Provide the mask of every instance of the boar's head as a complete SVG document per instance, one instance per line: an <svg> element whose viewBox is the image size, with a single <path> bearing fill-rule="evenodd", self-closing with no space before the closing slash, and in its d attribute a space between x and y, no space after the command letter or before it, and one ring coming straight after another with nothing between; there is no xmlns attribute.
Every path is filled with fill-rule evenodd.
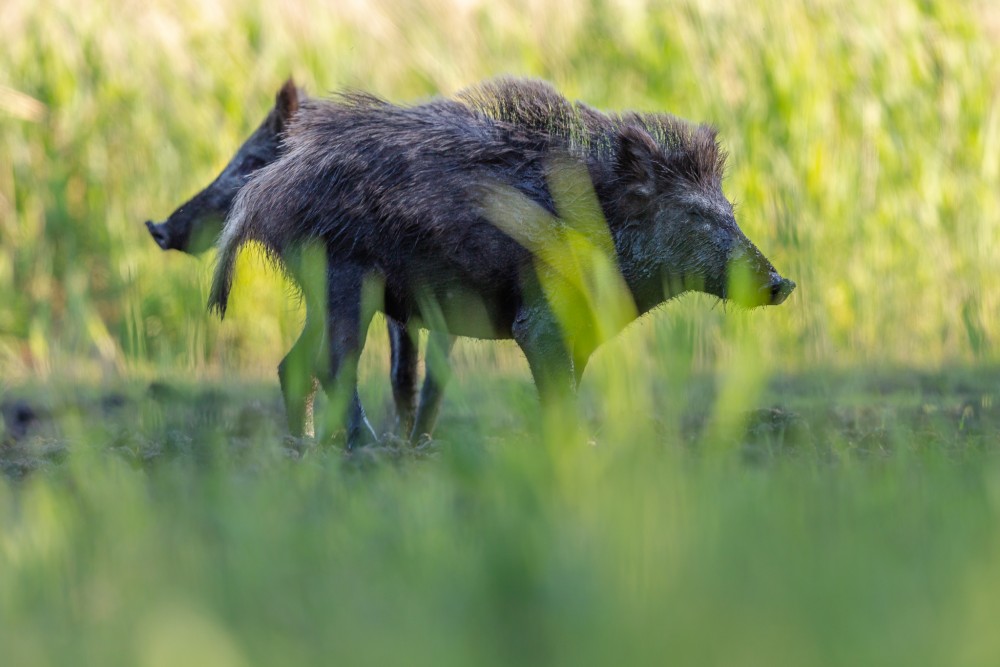
<svg viewBox="0 0 1000 667"><path fill-rule="evenodd" d="M737 225L732 205L723 194L721 186L725 155L718 146L714 130L705 126L679 129L675 127L668 141L656 141L643 126L626 124L619 128L616 164L616 188L620 223L614 233L622 271L642 312L682 292L690 290L701 291L747 308L783 303L795 287L795 283L782 277Z"/></svg>
<svg viewBox="0 0 1000 667"><path fill-rule="evenodd" d="M284 128L299 107L299 92L290 78L277 93L275 105L262 123L240 148L216 179L207 187L177 209L163 223L145 222L155 242L164 250L174 249L193 254L201 253L211 247L227 215L238 191L254 171L272 162L279 156Z"/></svg>

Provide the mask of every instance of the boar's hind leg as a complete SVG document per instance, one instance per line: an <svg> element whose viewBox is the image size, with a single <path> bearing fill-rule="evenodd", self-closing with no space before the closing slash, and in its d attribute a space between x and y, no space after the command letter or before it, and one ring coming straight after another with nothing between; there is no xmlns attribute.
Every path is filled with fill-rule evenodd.
<svg viewBox="0 0 1000 667"><path fill-rule="evenodd" d="M337 265L331 260L327 278L328 295L327 324L327 341L329 348L329 366L327 379L321 378L324 388L330 396L332 405L342 404L343 398L347 398L347 417L346 421L348 450L377 440L374 432L365 415L357 389L357 368L359 358L373 312L362 304L363 269L355 265Z"/></svg>
<svg viewBox="0 0 1000 667"><path fill-rule="evenodd" d="M554 315L546 306L525 306L516 318L512 328L513 336L525 355L542 402L543 407L549 408L562 405L574 395L576 386L572 360L561 329Z"/></svg>
<svg viewBox="0 0 1000 667"><path fill-rule="evenodd" d="M418 358L416 345L405 325L387 317L391 356L391 381L396 414L396 432L403 437L408 436L413 426L415 405L417 364Z"/></svg>
<svg viewBox="0 0 1000 667"><path fill-rule="evenodd" d="M291 435L301 437L309 432L311 425L313 397L316 390L315 371L323 336L323 323L314 316L310 319L310 311L307 306L306 320L303 330L295 344L278 366L278 374L286 410L286 415Z"/></svg>
<svg viewBox="0 0 1000 667"><path fill-rule="evenodd" d="M450 371L448 360L455 338L448 333L433 330L429 334L425 359L426 370L415 420L409 439L414 442L425 435L429 436L433 431L439 411L444 389L450 377Z"/></svg>

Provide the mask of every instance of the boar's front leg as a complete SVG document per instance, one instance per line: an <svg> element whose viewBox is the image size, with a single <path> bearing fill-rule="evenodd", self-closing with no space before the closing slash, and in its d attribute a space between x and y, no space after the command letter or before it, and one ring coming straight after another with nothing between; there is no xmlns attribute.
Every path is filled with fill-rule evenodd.
<svg viewBox="0 0 1000 667"><path fill-rule="evenodd" d="M331 400L331 404L336 405L346 397L347 401L346 429L348 449L354 449L377 439L361 405L357 387L357 367L362 348L373 313L370 304L363 304L362 293L365 272L361 267L351 264L335 264L331 257L327 279L328 294L327 313L327 342L329 349L329 365L327 381L321 381Z"/></svg>
<svg viewBox="0 0 1000 667"><path fill-rule="evenodd" d="M516 317L512 327L513 336L527 358L543 407L548 408L565 405L575 394L576 385L572 358L561 327L551 310L543 301L523 305Z"/></svg>
<svg viewBox="0 0 1000 667"><path fill-rule="evenodd" d="M425 435L429 436L433 431L439 412L445 386L450 378L450 370L448 359L455 340L454 336L442 331L430 331L429 333L425 358L425 376L421 391L414 424L410 433L410 441L415 442Z"/></svg>

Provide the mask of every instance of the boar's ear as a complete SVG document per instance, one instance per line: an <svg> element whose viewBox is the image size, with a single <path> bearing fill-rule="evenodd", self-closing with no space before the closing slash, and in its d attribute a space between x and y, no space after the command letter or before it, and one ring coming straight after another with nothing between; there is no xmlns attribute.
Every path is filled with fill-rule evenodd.
<svg viewBox="0 0 1000 667"><path fill-rule="evenodd" d="M298 91L291 77L284 84L277 94L275 104L276 120L277 130L281 131L289 119L297 112L299 105Z"/></svg>
<svg viewBox="0 0 1000 667"><path fill-rule="evenodd" d="M649 133L642 129L632 126L624 126L619 130L618 139L619 144L618 149L617 166L620 177L628 192L639 197L646 198L650 197L655 190L654 159L660 149Z"/></svg>

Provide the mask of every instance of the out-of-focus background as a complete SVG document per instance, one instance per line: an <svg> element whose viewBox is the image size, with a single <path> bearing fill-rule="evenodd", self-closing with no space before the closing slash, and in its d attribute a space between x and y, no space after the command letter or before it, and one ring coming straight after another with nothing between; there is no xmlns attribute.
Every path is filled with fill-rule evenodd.
<svg viewBox="0 0 1000 667"><path fill-rule="evenodd" d="M1000 447L1000 5L990 0L578 0L89 0L3 0L0 4L0 651L2 665L509 665L1000 665ZM225 323L204 310L212 259L159 251L142 223L163 218L211 181L263 117L289 74L313 96L353 86L404 104L446 94L500 73L548 79L568 96L605 110L654 110L714 124L730 157L725 188L744 231L798 288L781 307L735 312L702 295L686 295L633 325L597 353L582 382L577 414L566 420L540 412L524 359L514 344L459 341L436 440L413 447L395 440L348 456L328 440L288 439L274 369L298 334L303 312L288 284L250 251L244 254ZM377 429L392 423L384 326L374 325L362 363L362 396Z"/></svg>
<svg viewBox="0 0 1000 667"><path fill-rule="evenodd" d="M155 366L215 376L224 370L267 375L296 335L301 314L279 278L263 269L241 270L231 321L221 325L205 315L204 302L211 261L158 251L141 223L162 218L209 182L263 117L283 79L291 74L314 96L355 86L401 102L420 101L502 73L547 78L566 94L600 108L657 110L716 125L731 158L726 193L738 203L739 223L781 270L801 285L787 307L754 314L758 352L775 366L898 364L923 367L996 358L1000 303L1000 54L1000 11L994 3L825 0L799 3L568 1L490 3L473 0L266 3L229 1L75 2L9 0L0 10L0 292L6 295L0 317L0 371L6 378L82 372L118 373ZM724 313L699 297L685 297L629 339L633 351L666 319L687 322L706 343L696 361L708 369L727 348L717 344ZM520 365L517 352L508 346L500 362Z"/></svg>

